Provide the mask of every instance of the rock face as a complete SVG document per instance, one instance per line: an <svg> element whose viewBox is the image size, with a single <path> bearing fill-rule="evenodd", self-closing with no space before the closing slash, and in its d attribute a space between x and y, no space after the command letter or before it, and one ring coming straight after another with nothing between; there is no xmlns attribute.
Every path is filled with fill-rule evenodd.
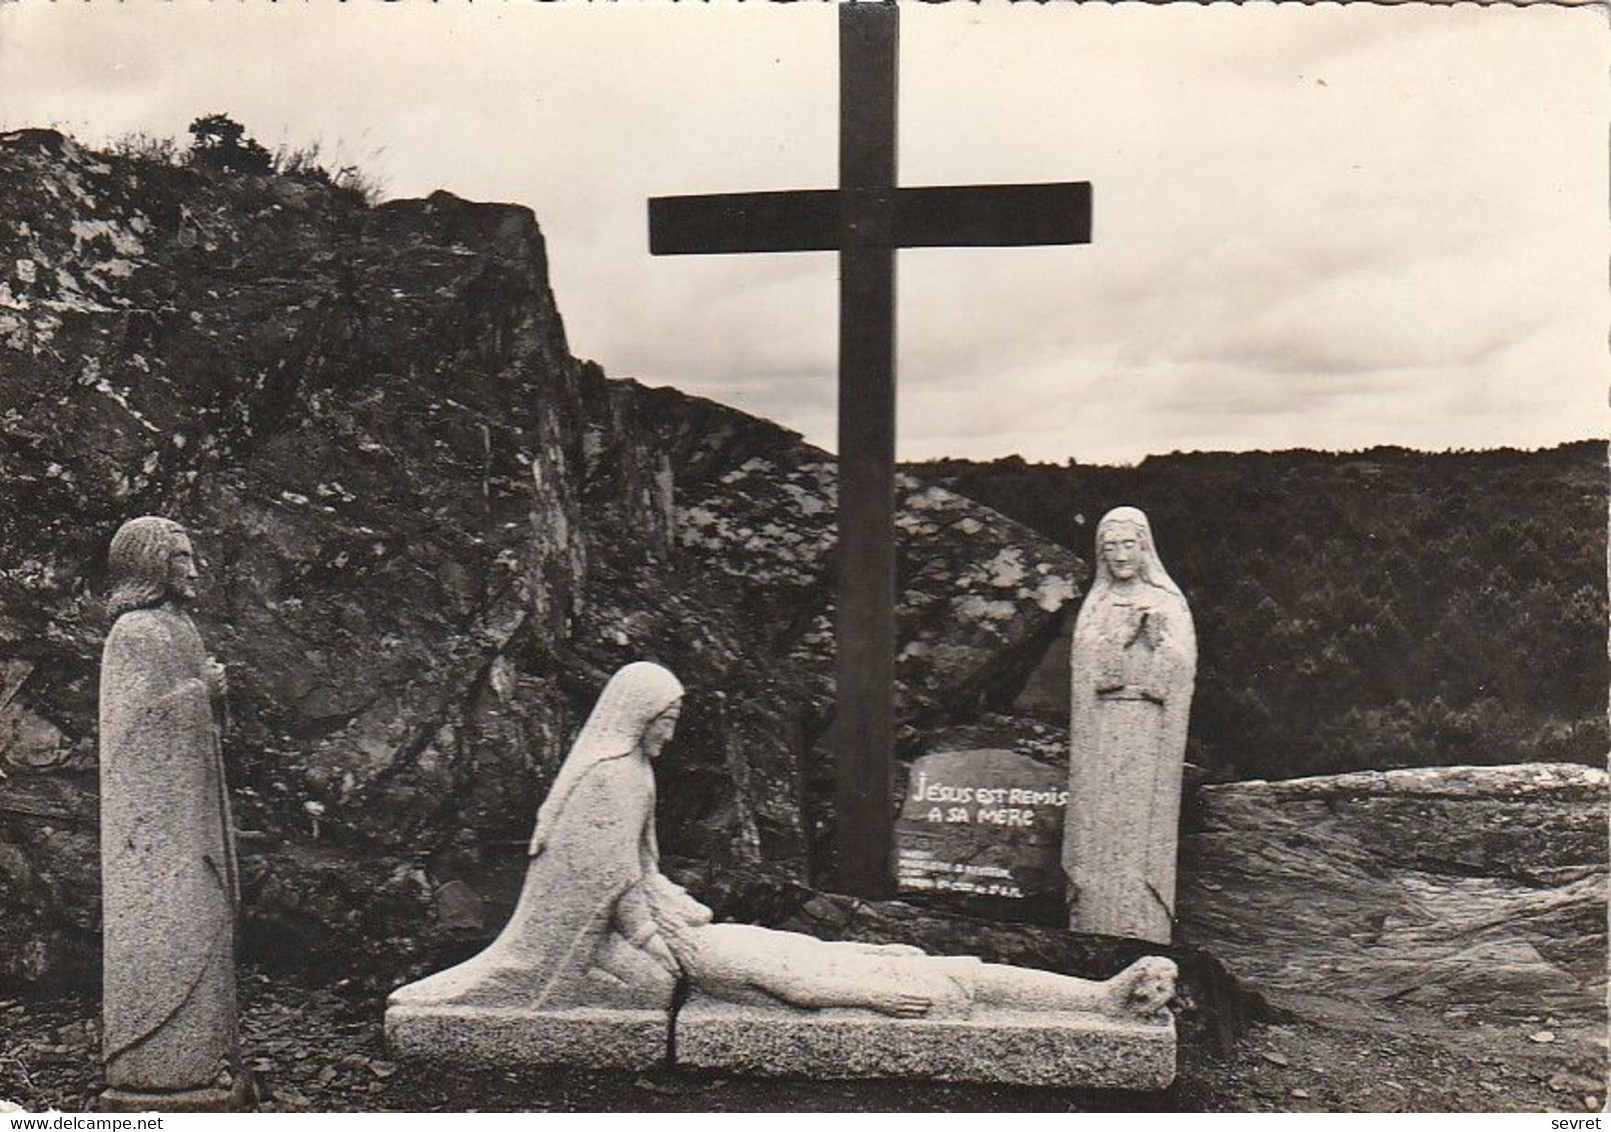
<svg viewBox="0 0 1611 1132"><path fill-rule="evenodd" d="M542 234L528 209L435 196L370 208L353 193L293 177L233 175L90 153L50 130L0 134L0 484L0 981L89 976L97 948L96 683L106 545L122 519L159 512L185 524L205 562L196 623L231 673L225 757L241 827L246 956L318 956L337 969L397 982L486 937L512 907L536 808L606 674L634 658L665 662L691 689L678 737L661 764L660 831L665 851L733 864L763 862L805 880L825 818L821 787L832 767L816 746L829 718L833 460L785 430L714 404L614 380L571 354L548 279ZM1075 557L961 497L903 478L900 713L907 726L968 714L1035 657L1083 569Z"/></svg>
<svg viewBox="0 0 1611 1132"><path fill-rule="evenodd" d="M1469 1016L1516 1023L1550 1016L1604 1033L1607 959L1607 774L1571 763L1514 766L1430 768L1206 787L1200 793L1182 844L1181 936L1206 949L1275 1003L1304 1011L1347 1016L1364 1004L1421 1006L1454 1020Z"/></svg>
<svg viewBox="0 0 1611 1132"><path fill-rule="evenodd" d="M810 853L813 873L832 866L817 855L830 829L833 761L826 742L832 704L833 526L837 497L834 459L789 432L718 404L665 389L641 390L635 411L650 425L675 471L677 559L733 621L701 625L702 634L746 633L742 643L726 653L730 755L699 782L700 791L743 798L739 831L758 840L760 860L783 860L783 832ZM896 717L903 757L919 755L923 739L955 721L975 719L988 704L1011 695L1037 661L1087 570L1077 558L987 508L905 473L897 475L897 604ZM783 734L803 756L784 777L753 751ZM686 826L691 819L677 797L661 795L661 832ZM687 774L674 743L660 777ZM624 604L609 615L629 620L643 616ZM767 658L768 670L755 672L755 657ZM744 695L746 681L763 693Z"/></svg>

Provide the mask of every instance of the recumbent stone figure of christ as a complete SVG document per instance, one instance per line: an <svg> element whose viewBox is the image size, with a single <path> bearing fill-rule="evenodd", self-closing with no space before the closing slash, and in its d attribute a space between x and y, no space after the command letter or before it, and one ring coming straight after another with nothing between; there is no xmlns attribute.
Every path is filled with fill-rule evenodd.
<svg viewBox="0 0 1611 1132"><path fill-rule="evenodd" d="M559 1011L574 1007L668 1008L679 978L712 999L807 1011L833 1008L862 1009L893 1017L965 1017L975 1005L1038 1012L1072 1011L1141 1021L1164 1020L1177 971L1168 958L1146 956L1109 980L1097 981L955 957L932 956L909 946L823 941L805 935L736 923L715 923L710 910L660 873L654 823L655 786L651 763L672 735L684 693L681 683L659 665L640 661L617 671L604 690L539 810L525 885L509 924L485 951L459 965L394 991L393 1006L520 1006Z"/></svg>

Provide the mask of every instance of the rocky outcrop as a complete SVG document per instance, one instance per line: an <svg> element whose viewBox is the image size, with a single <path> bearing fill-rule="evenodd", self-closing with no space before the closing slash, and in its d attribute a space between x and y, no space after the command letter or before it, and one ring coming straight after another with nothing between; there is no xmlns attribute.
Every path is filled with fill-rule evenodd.
<svg viewBox="0 0 1611 1132"><path fill-rule="evenodd" d="M1361 1004L1423 1007L1453 1022L1466 1018L1515 1023L1551 1018L1603 1035L1606 1015L1607 929L1607 774L1571 763L1512 766L1426 768L1205 787L1199 793L1182 842L1181 938L1212 952L1233 972L1279 1005L1320 1015L1352 1016Z"/></svg>
<svg viewBox="0 0 1611 1132"><path fill-rule="evenodd" d="M769 657L774 685L799 689L778 699L795 705L794 723L805 756L803 787L767 778L762 767L743 768L765 826L804 813L815 848L826 851L830 831L833 761L826 744L832 704L833 559L836 476L833 458L779 428L757 428L754 419L717 404L662 389L645 391L644 417L652 420L677 469L677 540L687 561L699 562L746 623L762 633L754 655ZM1063 610L1076 597L1084 565L1052 543L1028 537L1025 529L947 490L903 472L897 475L897 743L906 759L949 741L949 730L1015 693L1055 633ZM819 851L814 872L829 873L833 863Z"/></svg>
<svg viewBox="0 0 1611 1132"><path fill-rule="evenodd" d="M629 659L654 658L676 670L691 690L678 737L661 764L660 832L667 851L730 864L762 862L804 881L824 819L820 787L830 767L818 743L829 719L833 460L782 428L707 402L614 380L572 355L548 280L543 237L529 209L435 196L370 207L355 194L304 178L227 174L88 152L51 130L0 135L0 605L0 981L89 974L97 940L95 684L105 623L101 584L107 541L124 518L160 512L187 525L205 561L197 624L232 676L226 756L244 837L245 945L384 979L496 928L511 905L535 808L607 673ZM983 507L903 478L900 707L905 723L966 714L1030 655L1076 587L1079 560Z"/></svg>

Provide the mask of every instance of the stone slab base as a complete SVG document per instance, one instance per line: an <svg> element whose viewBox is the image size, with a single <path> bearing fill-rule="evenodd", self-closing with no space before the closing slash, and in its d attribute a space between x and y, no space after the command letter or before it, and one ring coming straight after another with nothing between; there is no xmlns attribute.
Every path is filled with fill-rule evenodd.
<svg viewBox="0 0 1611 1132"><path fill-rule="evenodd" d="M552 1011L505 1007L392 1005L386 1010L384 1027L387 1046L398 1059L457 1062L502 1068L523 1065L564 1065L584 1068L645 1069L666 1064L669 1022L666 1011L586 1008Z"/></svg>
<svg viewBox="0 0 1611 1132"><path fill-rule="evenodd" d="M896 1020L856 1011L799 1012L718 1002L695 995L683 1007L676 1022L675 1056L678 1067L751 1075L826 1078L899 1078L1041 1086L1159 1091L1173 1083L1176 1070L1175 1024L1146 1025L1075 1014L1052 1015L980 1010L967 1019Z"/></svg>
<svg viewBox="0 0 1611 1132"><path fill-rule="evenodd" d="M96 1101L96 1111L124 1113L157 1112L170 1113L197 1112L238 1112L247 1110L252 1105L252 1089L248 1079L242 1075L231 1088L211 1088L173 1092L145 1092L112 1088L106 1089Z"/></svg>

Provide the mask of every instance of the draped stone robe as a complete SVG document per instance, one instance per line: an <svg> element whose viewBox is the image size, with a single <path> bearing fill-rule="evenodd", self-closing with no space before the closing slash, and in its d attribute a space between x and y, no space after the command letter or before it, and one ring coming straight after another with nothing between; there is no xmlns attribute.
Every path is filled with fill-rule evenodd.
<svg viewBox="0 0 1611 1132"><path fill-rule="evenodd" d="M104 645L100 692L100 741L104 1055L106 1082L111 1088L140 1093L171 1093L223 1085L238 1075L235 975L235 930L238 896L235 849L215 711L206 677L207 653L188 614L167 604L127 612L116 621Z"/></svg>
<svg viewBox="0 0 1611 1132"><path fill-rule="evenodd" d="M643 949L656 931L642 883L658 873L658 852L654 835L654 779L647 760L634 752L587 765L565 796L530 863L520 897L507 925L491 945L472 959L394 991L391 1004L414 1006L492 1006L563 1010L579 1006L663 1010L670 1006L676 979Z"/></svg>
<svg viewBox="0 0 1611 1132"><path fill-rule="evenodd" d="M1196 665L1195 635L1188 606L1178 594L1139 579L1132 587L1094 590L1077 622L1072 659L1070 793L1065 816L1064 867L1070 883L1070 928L1169 943L1174 912L1179 809L1187 725Z"/></svg>
<svg viewBox="0 0 1611 1132"><path fill-rule="evenodd" d="M675 990L674 962L659 941L647 890L660 873L654 822L656 785L643 739L656 718L680 702L684 688L668 670L647 661L627 665L612 677L576 739L538 814L524 886L511 918L493 944L469 960L392 992L390 1006L412 1008L518 1008L557 1013L579 1008L603 1008L631 1012L664 1012L670 1008Z"/></svg>

